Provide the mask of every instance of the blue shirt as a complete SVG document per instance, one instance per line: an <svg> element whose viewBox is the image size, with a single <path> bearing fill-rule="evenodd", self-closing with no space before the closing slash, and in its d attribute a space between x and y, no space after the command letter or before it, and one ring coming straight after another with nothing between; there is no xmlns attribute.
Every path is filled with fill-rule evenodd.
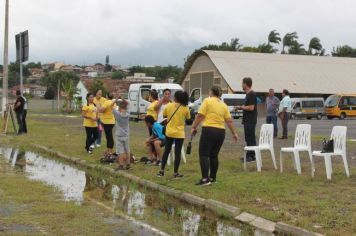
<svg viewBox="0 0 356 236"><path fill-rule="evenodd" d="M155 122L152 127L152 131L155 136L161 140L164 140L165 138L165 136L163 134L163 127L160 123L156 122Z"/></svg>

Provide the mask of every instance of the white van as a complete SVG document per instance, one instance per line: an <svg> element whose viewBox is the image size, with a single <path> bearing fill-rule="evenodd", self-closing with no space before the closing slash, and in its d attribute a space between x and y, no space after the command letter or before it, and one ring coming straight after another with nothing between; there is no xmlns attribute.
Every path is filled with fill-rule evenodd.
<svg viewBox="0 0 356 236"><path fill-rule="evenodd" d="M244 94L224 94L221 96L222 102L223 100L228 107L231 114L234 119L239 119L237 118L242 117L243 113L242 110L236 111L234 107L244 105L246 95Z"/></svg>
<svg viewBox="0 0 356 236"><path fill-rule="evenodd" d="M242 117L242 112L240 111L236 112L234 111L234 107L239 105L243 105L246 95L244 94L223 94L221 98L228 106L230 111L231 112L233 117L236 118ZM203 99L207 97L208 95L204 96L201 92L201 88L196 88L191 90L189 108L191 112L191 116L194 118L198 111L202 103Z"/></svg>
<svg viewBox="0 0 356 236"><path fill-rule="evenodd" d="M321 120L324 115L325 115L324 100L322 97L318 97L320 98L291 98L292 108L292 110L290 114L291 119L303 118L312 119L310 118L315 118L319 120Z"/></svg>
<svg viewBox="0 0 356 236"><path fill-rule="evenodd" d="M159 93L159 97L163 97L163 90L167 89L167 88L171 90L172 94L172 101L174 95L176 91L182 91L183 89L179 84L167 83L139 83L137 84L131 84L129 88L128 96L128 100L130 104L129 109L130 113L130 117L137 120L142 119L146 113L147 109L150 104L149 100L149 94L151 90L155 90Z"/></svg>

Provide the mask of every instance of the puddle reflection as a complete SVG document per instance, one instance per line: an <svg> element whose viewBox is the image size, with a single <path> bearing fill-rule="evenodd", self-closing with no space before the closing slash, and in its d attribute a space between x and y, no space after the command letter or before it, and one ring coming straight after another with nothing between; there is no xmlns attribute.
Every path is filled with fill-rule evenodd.
<svg viewBox="0 0 356 236"><path fill-rule="evenodd" d="M6 148L0 148L0 155L4 156L11 166L25 173L29 179L43 182L60 190L63 194L65 201L73 201L80 204L85 200L84 194L98 200L112 205L114 209L124 213L137 219L142 220L159 228L171 230L173 234L192 236L199 235L214 235L223 236L227 235L236 236L245 235L235 222L224 220L208 212L197 210L192 207L167 196L163 197L156 192L143 189L134 185L128 184L124 181L112 181L116 184L110 183L110 178L105 179L91 176L90 174L54 160L45 158L30 152L22 153L18 149Z"/></svg>

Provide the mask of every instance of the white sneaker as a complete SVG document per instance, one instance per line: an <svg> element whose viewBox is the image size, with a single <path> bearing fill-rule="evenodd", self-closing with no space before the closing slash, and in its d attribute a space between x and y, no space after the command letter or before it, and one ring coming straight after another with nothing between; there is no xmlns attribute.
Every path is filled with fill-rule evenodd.
<svg viewBox="0 0 356 236"><path fill-rule="evenodd" d="M95 145L93 144L89 147L92 149L96 148L95 147Z"/></svg>
<svg viewBox="0 0 356 236"><path fill-rule="evenodd" d="M97 148L101 147L101 145L99 144L95 144L96 149Z"/></svg>

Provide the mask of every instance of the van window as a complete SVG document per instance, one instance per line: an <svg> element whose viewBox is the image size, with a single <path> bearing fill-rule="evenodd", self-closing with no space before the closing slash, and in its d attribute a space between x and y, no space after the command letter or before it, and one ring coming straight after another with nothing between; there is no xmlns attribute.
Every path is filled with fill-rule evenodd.
<svg viewBox="0 0 356 236"><path fill-rule="evenodd" d="M150 90L142 89L141 90L141 98L147 101L149 101Z"/></svg>
<svg viewBox="0 0 356 236"><path fill-rule="evenodd" d="M132 101L137 101L138 92L136 91L131 91L129 94L129 99Z"/></svg>
<svg viewBox="0 0 356 236"><path fill-rule="evenodd" d="M294 108L300 108L300 102L296 102Z"/></svg>
<svg viewBox="0 0 356 236"><path fill-rule="evenodd" d="M330 96L329 96L325 102L325 106L328 107L335 107L337 104L338 106L338 104L340 97L336 95L332 95Z"/></svg>
<svg viewBox="0 0 356 236"><path fill-rule="evenodd" d="M230 98L224 98L223 100L226 105L229 106L240 106L244 104L244 99Z"/></svg>
<svg viewBox="0 0 356 236"><path fill-rule="evenodd" d="M198 100L201 96L200 93L200 89L195 89L192 94L191 97L192 100L194 101Z"/></svg>
<svg viewBox="0 0 356 236"><path fill-rule="evenodd" d="M312 108L319 107L323 107L324 105L322 101L303 101L302 104L303 104L303 108Z"/></svg>
<svg viewBox="0 0 356 236"><path fill-rule="evenodd" d="M343 97L342 100L343 101L343 105L348 106L356 106L356 97L346 96L348 97Z"/></svg>

